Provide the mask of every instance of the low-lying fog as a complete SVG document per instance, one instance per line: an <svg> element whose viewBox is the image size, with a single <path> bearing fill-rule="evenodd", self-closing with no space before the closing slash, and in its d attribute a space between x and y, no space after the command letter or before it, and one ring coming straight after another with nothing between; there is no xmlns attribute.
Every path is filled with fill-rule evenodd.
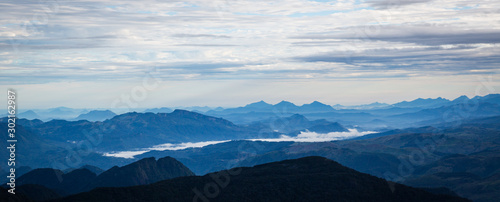
<svg viewBox="0 0 500 202"><path fill-rule="evenodd" d="M283 142L287 141L298 142L324 142L338 140L342 140L349 139L370 134L376 132L370 131L366 131L360 132L355 129L349 129L349 132L341 132L319 133L306 131L302 132L296 136L291 137L291 136L282 135L280 138L260 139L249 139L247 140L254 141ZM154 150L158 151L171 150L180 150L188 148L197 148L204 147L210 145L222 143L232 141L230 140L226 140L222 141L217 141L191 142L174 144L168 143L157 145L150 148L146 148L129 151L108 152L102 155L106 156L125 158L134 158L134 156L142 154Z"/></svg>

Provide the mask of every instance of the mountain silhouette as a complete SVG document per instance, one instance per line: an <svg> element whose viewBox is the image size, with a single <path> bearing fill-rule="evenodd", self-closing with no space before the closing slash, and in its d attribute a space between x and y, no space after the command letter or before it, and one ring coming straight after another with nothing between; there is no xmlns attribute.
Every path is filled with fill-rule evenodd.
<svg viewBox="0 0 500 202"><path fill-rule="evenodd" d="M109 119L117 115L113 112L109 110L94 110L87 113L79 115L75 120L79 120L98 121L103 121L107 119Z"/></svg>
<svg viewBox="0 0 500 202"><path fill-rule="evenodd" d="M157 160L153 157L145 158L138 161L122 167L118 167L116 166L102 173L87 186L88 191L89 190L96 187L118 187L142 185L153 183L162 180L185 176L193 176L194 173L174 158L168 157L161 158Z"/></svg>
<svg viewBox="0 0 500 202"><path fill-rule="evenodd" d="M403 101L392 105L393 107L410 108L424 108L439 107L451 102L450 100L439 97L435 99L429 98L426 99L420 98L410 101Z"/></svg>
<svg viewBox="0 0 500 202"><path fill-rule="evenodd" d="M65 174L61 170L49 168L39 168L31 171L21 176L17 181L17 185L27 185L31 184L40 185L52 190L57 194L62 196L81 192L86 185L96 178L96 174L86 169L77 169Z"/></svg>
<svg viewBox="0 0 500 202"><path fill-rule="evenodd" d="M434 194L423 190L391 182L347 168L332 160L315 156L270 163L251 167L235 168L228 170L208 174L204 176L182 177L143 186L116 188L99 188L92 191L71 196L56 201L179 201L307 201L435 201L469 201L460 197Z"/></svg>
<svg viewBox="0 0 500 202"><path fill-rule="evenodd" d="M272 107L273 105L267 103L261 100L261 101L249 104L245 106L245 108L254 109L268 109Z"/></svg>
<svg viewBox="0 0 500 202"><path fill-rule="evenodd" d="M142 185L153 183L162 180L185 176L192 176L195 174L174 158L166 157L156 160L152 157L145 158L122 167L116 166L98 175L87 169L83 168L64 173L60 170L48 168L36 169L21 176L17 181L17 185L23 186L23 191L27 197L38 200L54 198L54 194L44 195L40 193L47 189L59 196L64 196L91 190L97 187L118 187ZM27 186L29 185L40 185L38 186Z"/></svg>
<svg viewBox="0 0 500 202"><path fill-rule="evenodd" d="M171 113L138 113L134 112L118 115L112 118L102 122L91 122L84 120L76 121L54 120L38 125L31 129L45 139L63 142L75 142L88 140L88 132L95 131L103 136L96 149L105 152L135 148L151 147L163 143L174 143L206 141L236 139L248 138L257 132L251 129L236 125L229 121L222 119L184 110L176 110Z"/></svg>
<svg viewBox="0 0 500 202"><path fill-rule="evenodd" d="M158 108L148 109L143 112L161 113L169 113L173 112L173 110L169 108L163 107L162 108Z"/></svg>
<svg viewBox="0 0 500 202"><path fill-rule="evenodd" d="M9 202L28 202L33 201L25 195L21 193L12 194L7 191L9 190L3 187L0 187L0 199L2 199L2 201Z"/></svg>
<svg viewBox="0 0 500 202"><path fill-rule="evenodd" d="M327 123L315 125L311 127L310 126L307 130L311 132L321 133L340 132L346 132L350 131L340 124L336 122L334 123Z"/></svg>
<svg viewBox="0 0 500 202"><path fill-rule="evenodd" d="M31 120L36 119L41 119L41 117L35 112L31 110L29 110L18 114L17 117L19 118L23 118Z"/></svg>
<svg viewBox="0 0 500 202"><path fill-rule="evenodd" d="M300 110L304 112L324 112L335 111L333 107L329 105L324 104L318 101L315 101L309 104L305 104L300 107Z"/></svg>

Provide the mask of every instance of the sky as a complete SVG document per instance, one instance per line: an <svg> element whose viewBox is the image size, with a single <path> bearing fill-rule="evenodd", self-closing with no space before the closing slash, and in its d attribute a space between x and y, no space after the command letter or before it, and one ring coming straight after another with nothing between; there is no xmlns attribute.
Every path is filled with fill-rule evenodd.
<svg viewBox="0 0 500 202"><path fill-rule="evenodd" d="M354 105L375 102L395 103L404 100L441 97L453 99L461 95L474 96L500 92L500 0L341 0L337 1L315 0L284 0L266 1L262 0L124 1L84 1L72 0L40 1L8 0L0 2L0 90L14 89L18 94L18 108L47 108L63 106L77 108L140 108L174 106L212 106L235 107L262 100L273 104L285 100L300 104L309 103L315 100L328 104ZM6 100L6 93L0 93L0 100Z"/></svg>

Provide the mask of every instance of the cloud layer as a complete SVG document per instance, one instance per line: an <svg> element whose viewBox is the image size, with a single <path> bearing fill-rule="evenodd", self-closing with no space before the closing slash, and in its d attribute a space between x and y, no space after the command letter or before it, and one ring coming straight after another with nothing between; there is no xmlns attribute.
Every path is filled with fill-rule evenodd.
<svg viewBox="0 0 500 202"><path fill-rule="evenodd" d="M335 132L325 133L325 134L307 131L304 131L294 137L283 135L279 138L263 139L249 139L252 141L281 142L327 142L337 140L341 140L353 138L370 134L375 132L370 131L366 131L360 132L355 129L349 129L349 132ZM155 146L150 148L131 151L108 152L102 155L106 156L124 158L133 158L138 155L151 151L179 150L190 148L197 148L204 147L210 145L222 143L230 141L231 140L225 141L213 141L199 142L191 143L193 142L175 144L167 143Z"/></svg>
<svg viewBox="0 0 500 202"><path fill-rule="evenodd" d="M500 61L500 9L500 2L491 0L467 1L443 0L439 1L423 0L402 1L390 0L370 1L350 0L326 1L322 0L234 1L221 0L209 1L194 0L188 1L123 1L112 0L106 1L12 1L1 3L0 36L0 85L47 84L57 82L121 81L126 82L141 77L146 69L157 66L157 76L169 81L217 81L224 80L247 81L270 80L295 81L324 80L423 79L438 75L451 82L463 80L464 76L491 75L498 78Z"/></svg>
<svg viewBox="0 0 500 202"><path fill-rule="evenodd" d="M255 141L281 142L291 141L294 142L325 142L339 140L349 139L362 136L369 134L376 133L372 131L365 131L361 132L356 130L357 129L349 129L349 131L347 132L337 132L323 133L319 133L307 131L302 131L301 133L294 137L283 135L279 138L273 139L252 139Z"/></svg>

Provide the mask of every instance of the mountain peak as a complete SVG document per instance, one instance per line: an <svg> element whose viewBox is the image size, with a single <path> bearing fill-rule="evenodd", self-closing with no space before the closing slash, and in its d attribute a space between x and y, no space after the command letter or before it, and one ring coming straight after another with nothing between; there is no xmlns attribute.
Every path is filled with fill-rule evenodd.
<svg viewBox="0 0 500 202"><path fill-rule="evenodd" d="M31 114L37 114L32 110L28 110L22 113Z"/></svg>
<svg viewBox="0 0 500 202"><path fill-rule="evenodd" d="M93 110L89 112L84 114L79 115L76 119L76 120L80 120L97 121L102 121L112 118L117 115L113 112L109 110Z"/></svg>
<svg viewBox="0 0 500 202"><path fill-rule="evenodd" d="M93 110L85 114L99 114L103 113L110 114L115 114L115 113L109 110Z"/></svg>
<svg viewBox="0 0 500 202"><path fill-rule="evenodd" d="M61 107L52 108L49 110L55 110L65 111L69 111L73 110L70 108L61 106Z"/></svg>
<svg viewBox="0 0 500 202"><path fill-rule="evenodd" d="M329 200L348 201L395 201L409 199L405 201L468 201L459 197L433 194L422 190L395 183L393 184L396 189L392 191L386 180L356 171L332 160L317 156L311 156L298 159L288 160L263 164L250 167L237 168L239 174L230 176L231 172L223 171L202 176L187 177L161 181L150 185L121 188L95 189L90 192L75 195L62 199L62 201L80 201L84 199L88 201L99 201L126 196L128 201L143 201L145 196L154 199L164 198L174 201L185 201L193 198L193 190L203 190L203 185L216 182L221 182L221 173L229 173L223 178L227 184L218 192L217 201L235 201L242 198L248 201L321 201ZM202 194L196 194L193 201L206 196ZM152 192L149 190L169 190ZM315 193L309 195L303 193Z"/></svg>
<svg viewBox="0 0 500 202"><path fill-rule="evenodd" d="M462 101L469 100L469 97L465 95L463 95L453 100L453 102L457 102Z"/></svg>
<svg viewBox="0 0 500 202"><path fill-rule="evenodd" d="M149 157L141 159L140 160L135 162L135 163L140 164L145 164L156 163L156 161L155 157Z"/></svg>
<svg viewBox="0 0 500 202"><path fill-rule="evenodd" d="M188 111L189 110L179 109L175 109L174 111L169 114L173 114L179 115L183 114L197 114L199 113Z"/></svg>
<svg viewBox="0 0 500 202"><path fill-rule="evenodd" d="M425 98L420 98L410 101L405 101L394 104L392 105L395 107L407 108L418 107L439 107L451 102L450 100L439 97L435 99L431 98L429 98L423 99Z"/></svg>
<svg viewBox="0 0 500 202"><path fill-rule="evenodd" d="M264 108L272 106L272 105L265 102L266 101L261 100L261 101L249 104L244 107L249 108Z"/></svg>
<svg viewBox="0 0 500 202"><path fill-rule="evenodd" d="M332 106L328 105L325 104L318 101L313 101L313 102L309 104L305 104L301 106L301 110L308 111L325 111L323 112L333 111L334 109Z"/></svg>
<svg viewBox="0 0 500 202"><path fill-rule="evenodd" d="M275 105L273 106L291 106L296 107L296 105L288 101L282 100L282 101L278 103Z"/></svg>
<svg viewBox="0 0 500 202"><path fill-rule="evenodd" d="M165 107L160 107L162 108L154 108L145 110L144 112L160 113L169 113L173 112L173 110L169 108Z"/></svg>
<svg viewBox="0 0 500 202"><path fill-rule="evenodd" d="M311 132L321 133L340 132L348 132L349 130L337 122L333 122L335 123L325 123L313 126L307 129Z"/></svg>
<svg viewBox="0 0 500 202"><path fill-rule="evenodd" d="M289 117L289 119L300 120L307 120L308 122L308 119L304 116L300 114L293 114L293 115Z"/></svg>
<svg viewBox="0 0 500 202"><path fill-rule="evenodd" d="M312 101L314 102L310 103L310 105L317 106L323 106L327 105L318 101Z"/></svg>
<svg viewBox="0 0 500 202"><path fill-rule="evenodd" d="M183 176L193 176L194 174L191 170L175 159L170 157L161 158L157 160L153 157L149 157L121 167L114 167L104 172L97 177L92 184L88 186L89 189L100 186L117 187L131 186L148 184L167 179Z"/></svg>
<svg viewBox="0 0 500 202"><path fill-rule="evenodd" d="M288 101L283 100L280 102L276 104L293 104L294 106L294 104Z"/></svg>
<svg viewBox="0 0 500 202"><path fill-rule="evenodd" d="M18 114L18 117L23 118L24 118L31 120L36 119L40 119L40 117L37 113L32 110L29 110Z"/></svg>
<svg viewBox="0 0 500 202"><path fill-rule="evenodd" d="M203 114L197 112L181 109L176 109L172 112L168 114L176 116L191 117L204 117L208 118L211 116L207 116Z"/></svg>

